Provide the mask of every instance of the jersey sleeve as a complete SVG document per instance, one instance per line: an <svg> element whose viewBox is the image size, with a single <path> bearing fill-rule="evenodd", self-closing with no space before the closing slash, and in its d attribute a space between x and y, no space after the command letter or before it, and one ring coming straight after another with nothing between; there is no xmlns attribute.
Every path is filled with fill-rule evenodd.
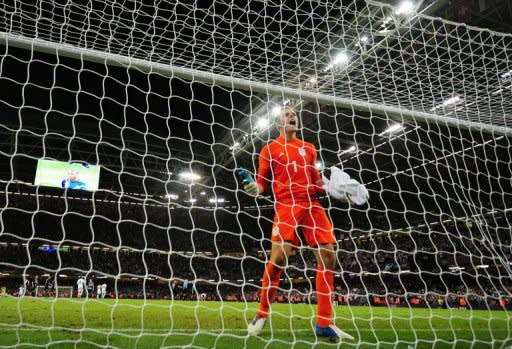
<svg viewBox="0 0 512 349"><path fill-rule="evenodd" d="M270 155L270 151L268 145L267 145L262 148L259 155L258 166L258 172L256 181L262 188L264 192L267 189L271 173Z"/></svg>

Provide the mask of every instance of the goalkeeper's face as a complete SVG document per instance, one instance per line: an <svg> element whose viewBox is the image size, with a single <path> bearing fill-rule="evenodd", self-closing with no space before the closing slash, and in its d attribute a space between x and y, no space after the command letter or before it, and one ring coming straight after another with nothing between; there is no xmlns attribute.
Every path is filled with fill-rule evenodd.
<svg viewBox="0 0 512 349"><path fill-rule="evenodd" d="M280 114L277 118L276 123L277 128L280 130L287 132L294 132L298 130L299 126L299 120L297 115L293 109L289 108L285 108Z"/></svg>

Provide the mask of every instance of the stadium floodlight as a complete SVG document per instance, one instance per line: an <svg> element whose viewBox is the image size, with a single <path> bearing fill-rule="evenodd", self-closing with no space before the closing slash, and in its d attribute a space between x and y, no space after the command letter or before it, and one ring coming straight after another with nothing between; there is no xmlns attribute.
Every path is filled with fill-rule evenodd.
<svg viewBox="0 0 512 349"><path fill-rule="evenodd" d="M395 9L394 13L397 15L406 15L411 13L414 11L415 7L414 3L411 1L404 1L399 4L399 6Z"/></svg>
<svg viewBox="0 0 512 349"><path fill-rule="evenodd" d="M435 110L449 107L458 105L464 102L464 101L460 96L456 95L452 96L453 97L448 98L441 103L434 107L429 110L434 111L436 111Z"/></svg>
<svg viewBox="0 0 512 349"><path fill-rule="evenodd" d="M200 194L201 196L205 196L206 195L206 191L201 191Z"/></svg>
<svg viewBox="0 0 512 349"><path fill-rule="evenodd" d="M336 54L336 55L332 61L327 66L324 70L324 72L326 72L336 67L343 67L347 65L349 63L350 59L350 55L345 51L341 51Z"/></svg>
<svg viewBox="0 0 512 349"><path fill-rule="evenodd" d="M368 35L364 35L360 37L360 41L363 43L367 43L369 40L369 39Z"/></svg>
<svg viewBox="0 0 512 349"><path fill-rule="evenodd" d="M454 272L458 271L465 270L465 267L454 266L450 266L449 269L450 271Z"/></svg>
<svg viewBox="0 0 512 349"><path fill-rule="evenodd" d="M257 121L256 125L256 129L261 131L267 129L270 123L268 118L266 117L262 117ZM278 109L281 110L281 109L282 108Z"/></svg>
<svg viewBox="0 0 512 349"><path fill-rule="evenodd" d="M445 107L458 104L459 102L460 104L461 98L458 96L454 96L450 98L449 98L444 101L443 100L442 106Z"/></svg>
<svg viewBox="0 0 512 349"><path fill-rule="evenodd" d="M501 77L503 79L510 78L512 75L512 70L511 70L507 72L502 74Z"/></svg>
<svg viewBox="0 0 512 349"><path fill-rule="evenodd" d="M354 145L350 146L350 147L346 149L341 151L340 154L341 155L348 153L357 151L357 147Z"/></svg>
<svg viewBox="0 0 512 349"><path fill-rule="evenodd" d="M223 198L210 198L209 201L211 203L221 203L225 202L225 199Z"/></svg>
<svg viewBox="0 0 512 349"><path fill-rule="evenodd" d="M510 70L500 75L500 79L502 84L506 84L511 82L512 80L512 70Z"/></svg>
<svg viewBox="0 0 512 349"><path fill-rule="evenodd" d="M324 168L324 165L322 161L317 161L315 164L315 168L320 171Z"/></svg>
<svg viewBox="0 0 512 349"><path fill-rule="evenodd" d="M334 66L335 65L340 65L349 63L350 57L347 52L343 51L340 51L335 57L333 61Z"/></svg>
<svg viewBox="0 0 512 349"><path fill-rule="evenodd" d="M274 106L271 111L271 115L274 117L277 117L281 112L283 108L280 106ZM258 122L258 124L260 120L262 120L261 118ZM266 124L265 127L267 126Z"/></svg>
<svg viewBox="0 0 512 349"><path fill-rule="evenodd" d="M194 181L196 181L200 179L202 177L197 174L192 172L186 171L181 173L180 172L180 177L185 180Z"/></svg>
<svg viewBox="0 0 512 349"><path fill-rule="evenodd" d="M185 200L185 202L190 203L196 203L197 201L197 199L193 198L192 198L188 200Z"/></svg>
<svg viewBox="0 0 512 349"><path fill-rule="evenodd" d="M239 148L241 144L239 142L235 142L232 146L229 147L230 150L234 150Z"/></svg>
<svg viewBox="0 0 512 349"><path fill-rule="evenodd" d="M400 124L394 124L390 126L385 130L378 135L381 136L385 134L389 134L397 131L403 128L404 127Z"/></svg>
<svg viewBox="0 0 512 349"><path fill-rule="evenodd" d="M479 269L485 269L489 268L489 265L485 264L481 265L477 265L476 268Z"/></svg>
<svg viewBox="0 0 512 349"><path fill-rule="evenodd" d="M308 81L311 85L312 85L316 84L318 80L317 81L317 76L315 75L313 76L311 76Z"/></svg>
<svg viewBox="0 0 512 349"><path fill-rule="evenodd" d="M179 196L175 194L166 194L165 197L171 199L171 200L175 200L179 198Z"/></svg>

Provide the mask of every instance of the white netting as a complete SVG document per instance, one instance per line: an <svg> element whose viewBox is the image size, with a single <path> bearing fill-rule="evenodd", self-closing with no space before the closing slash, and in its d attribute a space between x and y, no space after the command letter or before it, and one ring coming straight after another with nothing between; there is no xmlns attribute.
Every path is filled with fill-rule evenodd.
<svg viewBox="0 0 512 349"><path fill-rule="evenodd" d="M300 247L283 275L270 321L261 337L246 337L246 326L256 312L262 273L269 254L274 199L269 195L254 200L240 190L239 167L257 170L257 153L277 133L266 123L283 103L298 109L303 124L299 135L317 146L321 167L340 166L368 187L371 197L368 206L351 206L320 197L333 223L338 243L338 264L335 277L335 323L357 339L344 345L368 347L431 346L504 347L510 345L511 269L511 154L510 150L511 74L509 59L512 36L453 23L428 12L435 2L424 2L424 13L396 14L396 7L369 0L338 4L328 1L282 2L256 1L240 4L218 1L193 5L160 1L150 5L134 2L90 1L85 5L68 1L21 2L7 1L0 5L0 140L0 287L13 297L1 298L0 346L70 344L83 343L102 347L223 346L257 347L329 345L312 334L316 320L315 259L310 249ZM102 166L98 191L83 191L34 185L35 171L40 158ZM84 298L63 300L66 290L72 290L80 276L85 278ZM58 183L68 182L54 173Z"/></svg>

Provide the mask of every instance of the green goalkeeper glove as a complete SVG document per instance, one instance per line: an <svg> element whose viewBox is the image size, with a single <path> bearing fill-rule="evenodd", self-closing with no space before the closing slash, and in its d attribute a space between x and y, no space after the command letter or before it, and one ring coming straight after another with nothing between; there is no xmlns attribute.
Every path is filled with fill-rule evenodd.
<svg viewBox="0 0 512 349"><path fill-rule="evenodd" d="M239 175L243 180L243 185L244 191L246 191L249 195L256 196L259 194L259 186L250 173L245 169L240 169L238 173Z"/></svg>

